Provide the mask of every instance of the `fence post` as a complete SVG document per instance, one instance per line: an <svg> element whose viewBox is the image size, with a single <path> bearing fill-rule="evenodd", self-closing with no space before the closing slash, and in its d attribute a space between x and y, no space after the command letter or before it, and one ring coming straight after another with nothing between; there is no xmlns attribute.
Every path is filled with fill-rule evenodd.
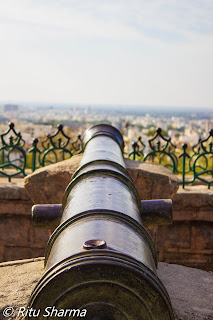
<svg viewBox="0 0 213 320"><path fill-rule="evenodd" d="M39 141L36 137L33 141L33 146L29 151L29 153L32 153L32 166L31 168L33 173L36 169L36 158L37 152L40 153L40 151L37 147L37 145Z"/></svg>
<svg viewBox="0 0 213 320"><path fill-rule="evenodd" d="M183 152L181 156L183 156L183 158L182 165L183 163L182 170L182 186L184 190L185 184L185 174L186 160L187 154L186 152L187 144L185 144L181 147L183 148Z"/></svg>

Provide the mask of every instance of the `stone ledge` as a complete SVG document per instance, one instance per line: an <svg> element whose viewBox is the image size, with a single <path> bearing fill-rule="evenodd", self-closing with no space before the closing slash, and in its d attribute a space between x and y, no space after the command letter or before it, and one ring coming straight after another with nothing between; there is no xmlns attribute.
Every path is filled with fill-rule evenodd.
<svg viewBox="0 0 213 320"><path fill-rule="evenodd" d="M20 179L15 182L10 182L0 183L0 199L7 200L29 200L30 198L25 189L24 188L24 179Z"/></svg>
<svg viewBox="0 0 213 320"><path fill-rule="evenodd" d="M209 320L213 318L213 289L213 273L197 269L164 263L159 263L158 274L159 277L164 284L171 298L176 320ZM5 319L2 314L5 307L12 306L15 310L15 314L17 317L17 312L20 307L26 306L31 293L36 284L44 272L43 266L44 264L43 258L36 258L38 259L33 259L1 263L0 266L0 319Z"/></svg>
<svg viewBox="0 0 213 320"><path fill-rule="evenodd" d="M188 186L183 189L184 188L179 188L178 192L175 196L174 199L178 205L179 202L181 206L195 208L212 206L213 208L213 189L208 189L207 186L200 185L198 186Z"/></svg>
<svg viewBox="0 0 213 320"><path fill-rule="evenodd" d="M0 268L10 266L25 265L25 264L39 261L43 261L44 263L44 257L39 257L37 258L25 259L21 260L9 261L5 262L1 262L0 264Z"/></svg>
<svg viewBox="0 0 213 320"><path fill-rule="evenodd" d="M213 189L207 189L207 186L199 185L201 186L188 186L184 189L180 188L173 198L173 210L174 214L173 217L174 221L206 221L213 222Z"/></svg>

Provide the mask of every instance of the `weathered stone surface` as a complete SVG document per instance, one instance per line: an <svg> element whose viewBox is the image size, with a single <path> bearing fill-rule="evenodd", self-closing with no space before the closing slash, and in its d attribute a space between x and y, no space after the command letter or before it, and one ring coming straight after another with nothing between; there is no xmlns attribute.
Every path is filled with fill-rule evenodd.
<svg viewBox="0 0 213 320"><path fill-rule="evenodd" d="M16 182L10 183L1 178L0 183L0 261L17 260L16 259L37 257L43 255L45 250L46 245L49 238L49 232L42 230L35 230L32 225L31 210L33 203L28 194L24 188L24 183L23 179L16 179Z"/></svg>
<svg viewBox="0 0 213 320"><path fill-rule="evenodd" d="M78 167L82 157L81 154L73 157L72 158L40 169L25 178L25 187L34 203L38 204L45 203L61 203L64 192L73 174ZM177 191L179 186L179 182L176 176L169 170L159 165L125 159L126 166L130 173L142 199L172 198Z"/></svg>
<svg viewBox="0 0 213 320"><path fill-rule="evenodd" d="M43 258L36 258L38 259L22 260L11 262L1 263L0 266L0 320L11 319L15 319L18 311L20 307L26 306L30 295L34 287L44 272L43 268L44 264ZM13 307L15 311L13 317L5 318L2 313L4 309L9 306Z"/></svg>
<svg viewBox="0 0 213 320"><path fill-rule="evenodd" d="M28 194L24 188L24 180L22 179L16 179L16 182L13 182L9 183L4 181L4 179L0 179L0 215L12 215L17 214L17 215L21 214L22 215L26 214L27 215L31 215L31 210L28 209L33 205L33 203Z"/></svg>
<svg viewBox="0 0 213 320"><path fill-rule="evenodd" d="M213 273L204 271L199 269L185 267L180 265L163 263L159 263L158 275L164 284L167 289L171 299L176 319L181 320L204 320L208 320L213 319Z"/></svg>
<svg viewBox="0 0 213 320"><path fill-rule="evenodd" d="M0 198L0 215L2 216L6 214L7 215L22 215L31 216L31 208L33 204L32 199L31 201L30 197L28 201L18 200L1 200Z"/></svg>
<svg viewBox="0 0 213 320"><path fill-rule="evenodd" d="M0 199L9 200L29 200L29 197L23 187L24 183L23 179L18 179L20 180L16 180L16 182L12 182L0 183Z"/></svg>
<svg viewBox="0 0 213 320"><path fill-rule="evenodd" d="M201 186L188 186L184 189L180 188L178 192L174 198L174 203L175 219L180 220L185 220L186 218L192 220L200 220L213 221L213 193L213 189L207 189L207 186L199 185ZM184 208L184 213L182 216L181 212L183 211L182 208ZM211 211L212 215L205 214Z"/></svg>
<svg viewBox="0 0 213 320"><path fill-rule="evenodd" d="M7 261L20 259L27 258L37 257L43 255L45 251L45 248L49 239L49 230L37 230L33 228L31 216L21 215L14 214L14 215L5 215L0 215L1 219L0 228L0 261ZM30 213L30 207L29 210Z"/></svg>
<svg viewBox="0 0 213 320"><path fill-rule="evenodd" d="M208 272L197 269L189 268L177 265L171 265L164 263L159 263L158 274L159 277L165 286L170 296L173 307L176 320L208 320L213 319L213 273ZM15 309L14 318L18 315L19 307L26 307L30 295L34 287L44 272L43 265L43 258L18 261L0 264L0 319L6 319L2 313L6 307L11 306ZM12 317L7 319L14 319Z"/></svg>
<svg viewBox="0 0 213 320"><path fill-rule="evenodd" d="M129 159L125 159L125 163L127 168L131 175L141 197L141 200L152 199L172 199L176 193L178 189L179 185L179 181L177 177L170 171L166 168L162 166L156 164L139 161L134 161Z"/></svg>
<svg viewBox="0 0 213 320"><path fill-rule="evenodd" d="M173 199L173 223L174 224L154 227L148 227L148 230L154 240L158 253L158 259L165 262L182 264L190 267L199 268L204 270L213 271L213 189L207 189L207 186L189 186L187 185L185 189L179 188Z"/></svg>
<svg viewBox="0 0 213 320"><path fill-rule="evenodd" d="M66 188L69 183L72 176L78 167L82 157L81 155L76 155L70 159L50 165L46 167L38 169L32 174L25 177L24 182L25 187L32 200L35 204L50 203L48 204L55 203L62 203L63 194Z"/></svg>

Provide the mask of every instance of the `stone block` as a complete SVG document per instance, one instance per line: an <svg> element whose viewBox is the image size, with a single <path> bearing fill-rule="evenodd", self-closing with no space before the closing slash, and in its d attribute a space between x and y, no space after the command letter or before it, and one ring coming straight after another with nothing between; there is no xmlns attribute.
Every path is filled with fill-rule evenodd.
<svg viewBox="0 0 213 320"><path fill-rule="evenodd" d="M180 188L178 192L174 197L174 201L175 205L174 209L175 209L176 213L184 207L185 211L189 210L190 212L196 209L199 211L201 207L204 211L205 209L206 208L213 207L213 194L212 189L207 189L207 186L200 185L198 186L188 186L184 189Z"/></svg>
<svg viewBox="0 0 213 320"><path fill-rule="evenodd" d="M190 248L191 244L191 227L189 223L185 223L173 222L173 224L169 225L162 226L158 226L157 239L157 249L160 248L164 250L168 248L179 248L177 249L184 248Z"/></svg>
<svg viewBox="0 0 213 320"><path fill-rule="evenodd" d="M1 217L0 232L0 241L4 241L8 244L14 244L17 246L28 246L30 243L30 222L28 218L24 216L20 216L16 218L16 216L10 217L12 216L6 216L6 215Z"/></svg>
<svg viewBox="0 0 213 320"><path fill-rule="evenodd" d="M35 257L43 255L49 238L49 230L37 230L33 228L31 216L17 215L4 215L1 217L0 232L0 261L4 261L20 259L29 258Z"/></svg>
<svg viewBox="0 0 213 320"><path fill-rule="evenodd" d="M142 200L157 199L172 199L176 193L179 187L179 181L177 177L169 170L163 166L152 163L145 162L141 161L134 161L129 159L125 159L125 163L128 170L131 175L136 187L138 190Z"/></svg>
<svg viewBox="0 0 213 320"><path fill-rule="evenodd" d="M8 183L0 184L0 199L7 200L28 200L30 199L29 196L26 191L23 187L24 183L23 179L20 179L20 181L15 183L13 182Z"/></svg>
<svg viewBox="0 0 213 320"><path fill-rule="evenodd" d="M30 242L32 247L45 248L46 248L47 244L48 241L51 233L49 230L43 230L35 229L32 224L32 222L31 221L30 234Z"/></svg>
<svg viewBox="0 0 213 320"><path fill-rule="evenodd" d="M30 217L31 217L31 208L33 204L33 203L29 198L28 201L18 200L6 200L6 201L1 199L0 202L0 215L2 216L6 214L7 215L26 215Z"/></svg>
<svg viewBox="0 0 213 320"><path fill-rule="evenodd" d="M213 251L213 223L201 222L203 223L199 223L195 224L196 231L195 229L196 237L196 243L195 245L196 249L212 249Z"/></svg>

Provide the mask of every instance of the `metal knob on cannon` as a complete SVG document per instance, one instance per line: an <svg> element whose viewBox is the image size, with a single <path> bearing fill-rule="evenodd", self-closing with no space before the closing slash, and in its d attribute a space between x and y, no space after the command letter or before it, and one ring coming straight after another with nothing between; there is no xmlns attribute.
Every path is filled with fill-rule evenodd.
<svg viewBox="0 0 213 320"><path fill-rule="evenodd" d="M84 154L80 164L65 192L62 205L39 205L33 206L33 220L36 227L51 229L57 226L50 239L46 248L45 261L46 272L40 280L32 293L29 303L29 308L44 310L48 306L53 306L58 310L74 309L87 310L85 318L90 320L101 319L109 320L174 319L171 303L167 291L156 274L157 256L152 239L144 227L153 224L167 224L172 222L172 205L171 200L159 200L141 201L137 190L125 166L122 153L124 144L121 133L112 126L101 124L92 127L86 131L83 137Z"/></svg>

